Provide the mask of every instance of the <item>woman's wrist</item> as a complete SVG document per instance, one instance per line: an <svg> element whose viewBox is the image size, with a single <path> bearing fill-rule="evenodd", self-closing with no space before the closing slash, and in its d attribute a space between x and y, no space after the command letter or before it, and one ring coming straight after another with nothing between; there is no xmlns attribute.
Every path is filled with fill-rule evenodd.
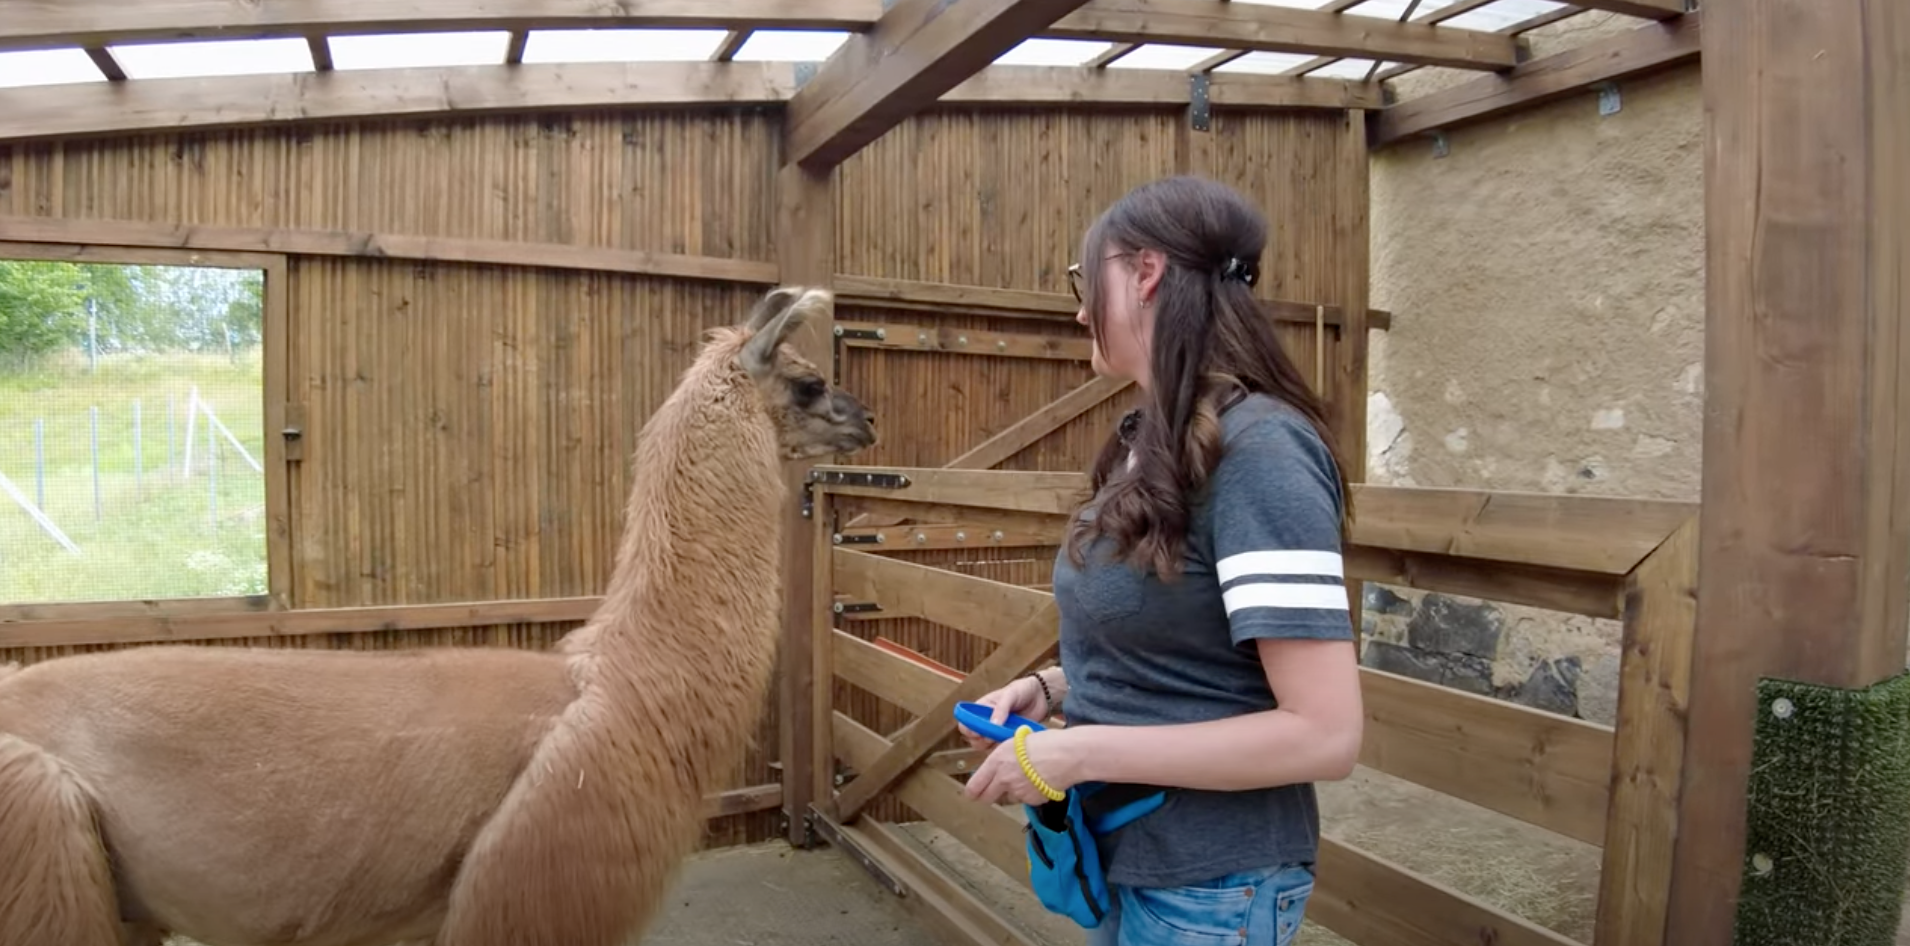
<svg viewBox="0 0 1910 946"><path fill-rule="evenodd" d="M1032 672L1028 675L1035 679L1046 701L1045 712L1051 714L1058 711L1067 694L1067 683L1065 674L1059 665Z"/></svg>

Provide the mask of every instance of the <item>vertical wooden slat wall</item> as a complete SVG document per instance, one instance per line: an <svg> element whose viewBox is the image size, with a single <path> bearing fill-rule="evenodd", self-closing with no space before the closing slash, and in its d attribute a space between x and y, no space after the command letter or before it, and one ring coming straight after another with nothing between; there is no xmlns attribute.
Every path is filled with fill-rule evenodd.
<svg viewBox="0 0 1910 946"><path fill-rule="evenodd" d="M703 330L743 315L758 286L524 267L292 255L288 269L289 396L304 407L303 459L291 466L295 608L595 595L602 590L621 519L634 434L692 357ZM313 228L552 243L770 261L780 111L748 108L324 124L0 147L0 214L257 227ZM1084 226L1131 185L1182 169L1186 114L1174 109L946 109L909 120L840 168L837 231L839 273L1061 293ZM1365 305L1365 154L1357 120L1329 110L1216 115L1212 172L1252 196L1273 221L1264 296L1348 306ZM841 380L878 411L885 442L855 462L939 466L1091 378L1086 362L841 348ZM348 633L225 641L242 645L374 649L432 645L545 647L573 625L548 624L433 631ZM1131 395L1108 401L1000 465L1009 469L1082 469ZM841 306L838 319L1080 338L1066 316L999 317ZM918 552L908 557L1019 584L1045 583L1053 549ZM858 635L878 631L962 668L981 658L964 635L893 621L848 623ZM736 787L775 781L776 716L772 698ZM710 844L776 837L777 811L714 820ZM1314 370L1314 328L1289 324L1280 331L1306 372ZM91 647L0 650L0 660L38 660ZM859 719L876 725L872 698L845 698ZM1326 364L1337 361L1337 334L1330 328Z"/></svg>

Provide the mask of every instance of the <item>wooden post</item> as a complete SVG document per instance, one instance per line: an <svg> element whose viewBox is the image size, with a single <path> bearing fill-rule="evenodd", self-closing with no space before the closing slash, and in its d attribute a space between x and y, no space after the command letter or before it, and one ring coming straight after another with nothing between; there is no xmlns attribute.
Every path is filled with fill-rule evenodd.
<svg viewBox="0 0 1910 946"><path fill-rule="evenodd" d="M803 516L803 487L810 463L787 464L791 495L784 535L784 625L780 655L779 729L787 839L797 847L812 843L806 820L811 802L831 795L833 780L827 739L833 686L826 655L817 652L829 639L818 629L816 601L831 596L827 584L817 588L816 519ZM778 208L775 238L780 283L829 287L834 273L835 214L833 171L817 172L786 164L777 178ZM833 320L810 319L789 341L833 378L835 374ZM818 517L825 511L818 505L814 511Z"/></svg>
<svg viewBox="0 0 1910 946"><path fill-rule="evenodd" d="M1905 384L1905 275L1910 268L1910 11L1901 0L1820 3L1791 0L1707 0L1702 40L1707 234L1706 389L1698 599L1687 737L1665 942L1682 946L1728 946L1746 860L1746 794L1759 677L1859 688L1903 672L1910 556L1910 384Z"/></svg>

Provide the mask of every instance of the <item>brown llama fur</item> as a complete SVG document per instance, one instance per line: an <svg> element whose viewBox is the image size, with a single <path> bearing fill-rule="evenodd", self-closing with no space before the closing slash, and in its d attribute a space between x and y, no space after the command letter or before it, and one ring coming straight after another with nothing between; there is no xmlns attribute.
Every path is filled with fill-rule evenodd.
<svg viewBox="0 0 1910 946"><path fill-rule="evenodd" d="M19 669L0 665L0 946L146 946L170 931L215 946L298 944L302 946L619 946L641 935L702 830L702 799L739 763L768 692L780 628L780 539L788 496L781 460L860 451L875 441L871 417L783 342L791 328L832 304L826 290L771 291L740 327L718 329L637 439L625 526L601 609L552 651L443 647L380 653L171 646L66 657Z"/></svg>

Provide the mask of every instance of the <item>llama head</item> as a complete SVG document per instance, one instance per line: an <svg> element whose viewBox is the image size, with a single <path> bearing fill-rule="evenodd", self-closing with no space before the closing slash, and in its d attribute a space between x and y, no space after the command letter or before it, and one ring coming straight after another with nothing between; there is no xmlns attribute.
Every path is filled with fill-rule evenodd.
<svg viewBox="0 0 1910 946"><path fill-rule="evenodd" d="M770 291L755 305L744 328L750 337L739 353L740 366L759 387L777 428L780 451L786 459L800 459L832 454L852 454L876 442L873 416L856 397L831 385L824 373L787 343L788 335L808 318L831 311L834 296L826 289L784 286Z"/></svg>

